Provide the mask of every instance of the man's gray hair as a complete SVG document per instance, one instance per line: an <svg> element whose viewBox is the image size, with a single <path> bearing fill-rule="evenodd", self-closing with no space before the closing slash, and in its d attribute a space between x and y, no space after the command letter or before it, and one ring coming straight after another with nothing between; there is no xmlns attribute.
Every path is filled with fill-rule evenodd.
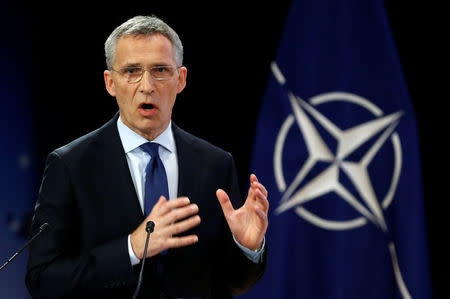
<svg viewBox="0 0 450 299"><path fill-rule="evenodd" d="M178 66L182 66L183 60L183 45L177 33L168 25L160 19L154 16L137 16L128 20L116 28L107 39L105 43L105 55L107 68L111 71L114 62L117 42L122 36L132 36L136 37L141 35L148 36L155 34L161 34L170 40L174 49L175 55L175 60Z"/></svg>

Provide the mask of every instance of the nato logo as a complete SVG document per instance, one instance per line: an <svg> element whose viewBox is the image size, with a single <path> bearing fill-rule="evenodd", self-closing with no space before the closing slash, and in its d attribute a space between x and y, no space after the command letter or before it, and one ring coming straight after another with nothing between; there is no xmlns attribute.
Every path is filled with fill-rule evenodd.
<svg viewBox="0 0 450 299"><path fill-rule="evenodd" d="M402 110L387 115L371 101L359 95L343 92L332 92L320 94L306 100L288 91L288 97L292 111L283 122L276 138L273 160L273 169L277 187L282 196L274 212L278 217L288 212L293 212L306 221L324 230L341 231L355 229L371 223L387 235L389 230L383 211L388 209L394 198L402 169L402 148L399 134L395 131L403 114ZM339 115L322 113L343 104L347 110L359 110L366 119L359 118L357 122L342 128L339 124ZM391 159L383 160L383 169L387 161L390 175L383 174L383 178L375 178L385 181L384 190L374 188L374 175L369 171L381 159L375 159L380 152L390 152ZM403 280L398 263L394 242L391 240L388 245L396 281L403 298L412 298ZM323 207L323 198L332 194L333 206L346 206L352 212L343 219L329 216ZM270 68L280 86L285 85L286 79L274 61ZM299 163L284 162L283 158L288 151L291 157L296 155L295 150L307 154ZM288 167L292 174L287 179L285 172ZM315 203L322 201L321 208L315 208ZM288 148L287 143L298 145Z"/></svg>

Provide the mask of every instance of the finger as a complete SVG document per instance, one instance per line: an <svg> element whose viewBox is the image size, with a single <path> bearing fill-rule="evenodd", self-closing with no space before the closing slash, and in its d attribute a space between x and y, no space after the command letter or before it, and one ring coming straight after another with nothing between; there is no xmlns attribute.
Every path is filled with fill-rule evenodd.
<svg viewBox="0 0 450 299"><path fill-rule="evenodd" d="M253 198L254 196L254 194L252 190L253 189L252 186L250 186L248 192L247 197L249 198Z"/></svg>
<svg viewBox="0 0 450 299"><path fill-rule="evenodd" d="M250 182L253 183L254 181L258 182L258 180L255 174L252 173L250 176Z"/></svg>
<svg viewBox="0 0 450 299"><path fill-rule="evenodd" d="M174 209L186 206L187 205L191 202L190 201L188 197L181 197L167 201L166 202L165 204L161 206L161 215L164 215L168 213Z"/></svg>
<svg viewBox="0 0 450 299"><path fill-rule="evenodd" d="M150 213L146 218L146 222L147 221L156 217L160 214L160 210L163 205L164 207L165 202L167 202L166 198L164 196L160 196L160 197L157 202L152 208L151 212Z"/></svg>
<svg viewBox="0 0 450 299"><path fill-rule="evenodd" d="M257 206L266 211L268 211L269 205L267 198L263 192L258 188L250 187L248 193L247 199L244 205Z"/></svg>
<svg viewBox="0 0 450 299"><path fill-rule="evenodd" d="M155 205L155 206L159 206L166 202L168 200L164 197L166 196L161 195L156 204Z"/></svg>
<svg viewBox="0 0 450 299"><path fill-rule="evenodd" d="M266 201L267 199L266 195L264 194L263 193L260 189L254 189L256 190L252 190L254 191L252 192L255 198L255 199L260 200Z"/></svg>
<svg viewBox="0 0 450 299"><path fill-rule="evenodd" d="M255 207L255 210L258 217L263 225L263 227L267 228L268 224L268 218L267 213L258 207Z"/></svg>
<svg viewBox="0 0 450 299"><path fill-rule="evenodd" d="M256 192L256 205L263 210L263 211L268 212L269 208L269 201L268 201L266 196L258 189Z"/></svg>
<svg viewBox="0 0 450 299"><path fill-rule="evenodd" d="M177 237L169 238L166 242L167 248L175 248L187 246L194 244L198 242L198 236L196 235L188 235L190 236Z"/></svg>
<svg viewBox="0 0 450 299"><path fill-rule="evenodd" d="M194 214L198 213L199 209L197 205L195 204L191 204L186 206L173 209L161 219L161 224L165 225L168 224L173 223L179 220L187 217Z"/></svg>
<svg viewBox="0 0 450 299"><path fill-rule="evenodd" d="M246 205L250 205L250 207L258 207L263 210L267 212L269 207L269 203L267 199L262 192L258 189L254 189L250 188L248 195L248 198L245 204Z"/></svg>
<svg viewBox="0 0 450 299"><path fill-rule="evenodd" d="M267 197L268 193L265 187L264 186L264 185L257 181L256 181L252 183L252 187L259 189L264 195L265 196Z"/></svg>
<svg viewBox="0 0 450 299"><path fill-rule="evenodd" d="M268 194L266 189L259 181L256 176L257 175L251 174L250 177L250 188L259 189L260 189L263 194L267 197L267 193Z"/></svg>
<svg viewBox="0 0 450 299"><path fill-rule="evenodd" d="M221 206L223 212L226 218L228 218L228 217L234 210L228 195L227 194L224 190L220 189L219 188L216 192L216 195L218 199Z"/></svg>
<svg viewBox="0 0 450 299"><path fill-rule="evenodd" d="M179 234L184 232L200 224L201 220L200 216L196 215L189 218L171 225L167 228L168 232L171 236Z"/></svg>

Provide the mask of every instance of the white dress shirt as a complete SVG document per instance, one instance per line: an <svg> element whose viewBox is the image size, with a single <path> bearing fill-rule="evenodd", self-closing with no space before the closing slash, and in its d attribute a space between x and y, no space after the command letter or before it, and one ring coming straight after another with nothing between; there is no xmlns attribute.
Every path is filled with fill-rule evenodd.
<svg viewBox="0 0 450 299"><path fill-rule="evenodd" d="M118 131L124 150L136 192L142 211L144 211L145 170L151 158L149 154L140 148L141 145L149 141L132 130L122 122L121 117L119 117L117 123ZM178 163L176 151L176 145L173 136L171 122L168 127L157 137L151 141L161 145L159 148L159 156L165 168L168 182L169 199L173 199L177 198L178 182ZM262 256L265 240L261 249L256 252L244 247L234 239L234 240L239 247L249 259L256 263L260 261ZM129 234L128 239L128 249L132 266L138 264L140 261L133 252Z"/></svg>

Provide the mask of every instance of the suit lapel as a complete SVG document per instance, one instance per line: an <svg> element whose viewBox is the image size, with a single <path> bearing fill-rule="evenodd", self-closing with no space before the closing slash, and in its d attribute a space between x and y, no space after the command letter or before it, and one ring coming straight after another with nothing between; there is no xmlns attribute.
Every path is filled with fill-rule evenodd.
<svg viewBox="0 0 450 299"><path fill-rule="evenodd" d="M195 147L195 142L191 136L177 126L172 122L173 133L176 144L178 159L179 174L178 189L178 196L188 196L192 202L196 202L196 193L198 182L202 180L197 177L203 172L199 171L202 164L201 159Z"/></svg>
<svg viewBox="0 0 450 299"><path fill-rule="evenodd" d="M117 127L117 121L119 114L117 113L109 122L99 129L98 148L98 153L101 155L102 165L107 165L104 170L103 176L111 190L111 200L115 200L110 204L116 205L122 209L124 217L129 217L128 223L132 223L136 226L143 221L144 217L138 199L131 176L127 160L120 138Z"/></svg>

